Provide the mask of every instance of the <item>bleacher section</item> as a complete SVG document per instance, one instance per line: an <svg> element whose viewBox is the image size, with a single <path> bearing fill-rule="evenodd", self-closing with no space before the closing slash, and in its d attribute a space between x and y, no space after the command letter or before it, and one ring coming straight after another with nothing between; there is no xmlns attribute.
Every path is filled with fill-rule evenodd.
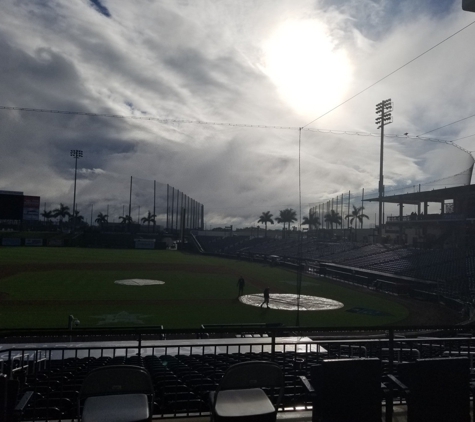
<svg viewBox="0 0 475 422"><path fill-rule="evenodd" d="M223 237L219 236L196 236L197 240L205 252L213 254L234 255L239 251L259 243L263 242L263 238L257 238L249 239L248 237L236 236L227 236Z"/></svg>
<svg viewBox="0 0 475 422"><path fill-rule="evenodd" d="M438 293L449 297L470 300L475 297L475 251L456 249L438 249L424 250L404 247L396 245L369 244L349 242L331 242L318 240L314 238L304 238L300 245L297 238L278 239L272 238L251 238L243 236L213 237L207 236L199 236L199 242L207 253L253 260L266 261L296 269L299 261L306 267L318 268L319 263L331 263L353 268L434 282L438 285ZM299 257L299 246L301 251Z"/></svg>

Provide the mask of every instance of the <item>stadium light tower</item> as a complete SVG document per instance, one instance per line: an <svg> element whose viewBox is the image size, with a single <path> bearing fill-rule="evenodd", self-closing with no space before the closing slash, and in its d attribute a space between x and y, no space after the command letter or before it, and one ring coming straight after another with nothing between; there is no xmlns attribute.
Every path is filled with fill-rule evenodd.
<svg viewBox="0 0 475 422"><path fill-rule="evenodd" d="M380 243L382 239L382 207L383 203L382 199L384 194L383 163L384 141L384 126L388 124L392 123L392 117L391 113L393 108L393 105L391 99L387 99L376 105L376 113L378 116L375 121L381 131L380 161L380 168L379 191L379 220L378 235Z"/></svg>
<svg viewBox="0 0 475 422"><path fill-rule="evenodd" d="M76 216L75 214L76 196L76 190L77 170L77 162L78 158L82 158L83 156L83 151L81 150L71 150L70 155L70 156L75 158L75 169L74 186L73 207L72 213L73 219L73 231L74 233Z"/></svg>

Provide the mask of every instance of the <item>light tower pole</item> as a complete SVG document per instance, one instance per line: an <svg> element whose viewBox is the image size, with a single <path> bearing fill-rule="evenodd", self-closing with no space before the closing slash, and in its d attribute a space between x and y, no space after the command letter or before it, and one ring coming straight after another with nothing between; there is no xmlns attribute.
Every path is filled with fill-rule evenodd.
<svg viewBox="0 0 475 422"><path fill-rule="evenodd" d="M76 204L76 191L77 171L77 162L78 158L82 158L83 156L83 151L81 150L71 150L70 155L71 156L75 158L75 169L74 186L73 207L72 213L73 219L73 233L75 228L76 212L75 208Z"/></svg>
<svg viewBox="0 0 475 422"><path fill-rule="evenodd" d="M379 222L378 233L379 241L382 242L382 210L383 206L384 186L383 166L384 148L384 126L388 124L392 123L392 117L391 113L393 108L393 105L391 99L387 99L376 105L376 113L378 117L376 119L376 123L381 131L380 161L379 195Z"/></svg>

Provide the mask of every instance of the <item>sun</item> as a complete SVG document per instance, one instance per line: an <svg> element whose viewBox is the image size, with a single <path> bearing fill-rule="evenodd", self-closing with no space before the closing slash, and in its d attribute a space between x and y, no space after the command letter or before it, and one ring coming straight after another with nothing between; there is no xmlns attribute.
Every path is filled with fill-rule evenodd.
<svg viewBox="0 0 475 422"><path fill-rule="evenodd" d="M351 78L351 64L345 51L335 48L335 44L324 25L314 20L303 20L298 21L289 21L281 25L277 29L263 45L265 57L264 72L268 75L277 87L281 96L294 110L300 114L310 117L325 111L334 106L341 100L347 89Z"/></svg>

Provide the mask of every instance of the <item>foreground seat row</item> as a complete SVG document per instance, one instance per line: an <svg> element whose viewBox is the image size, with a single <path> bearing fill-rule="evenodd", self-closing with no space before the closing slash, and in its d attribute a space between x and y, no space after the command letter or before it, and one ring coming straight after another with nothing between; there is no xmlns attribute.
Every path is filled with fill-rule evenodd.
<svg viewBox="0 0 475 422"><path fill-rule="evenodd" d="M385 421L390 422L392 418L393 400L407 404L407 422L445 421L470 422L470 370L468 358L451 358L423 359L398 365L397 374L383 378L380 360L376 358L325 360L311 367L309 377L299 376L313 405L312 420L316 422L380 422L383 416L382 402L385 406ZM144 367L132 365L110 365L95 368L84 378L78 401L78 412L84 422L99 421L129 422L150 421L153 414L154 388L150 374ZM285 390L285 378L281 367L276 363L265 361L248 361L235 364L226 370L216 389L208 393L212 421L275 421ZM20 403L17 407L18 413L26 403Z"/></svg>

